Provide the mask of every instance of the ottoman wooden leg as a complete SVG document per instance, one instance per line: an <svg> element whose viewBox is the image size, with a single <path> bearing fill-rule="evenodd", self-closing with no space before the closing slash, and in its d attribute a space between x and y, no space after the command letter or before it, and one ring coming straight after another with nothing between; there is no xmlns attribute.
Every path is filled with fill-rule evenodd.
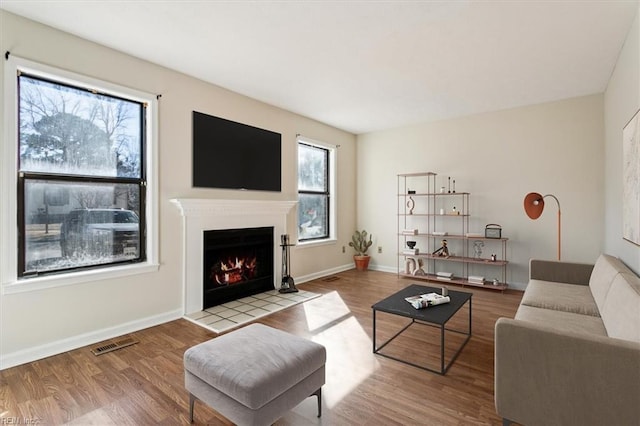
<svg viewBox="0 0 640 426"><path fill-rule="evenodd" d="M189 415L190 423L193 423L194 421L194 415L193 417L194 409L194 405L196 398L193 394L189 393L190 400L189 405L190 403Z"/></svg>
<svg viewBox="0 0 640 426"><path fill-rule="evenodd" d="M318 413L317 418L321 417L321 389L320 387L317 391L310 395L310 396L314 396L314 394L317 398Z"/></svg>

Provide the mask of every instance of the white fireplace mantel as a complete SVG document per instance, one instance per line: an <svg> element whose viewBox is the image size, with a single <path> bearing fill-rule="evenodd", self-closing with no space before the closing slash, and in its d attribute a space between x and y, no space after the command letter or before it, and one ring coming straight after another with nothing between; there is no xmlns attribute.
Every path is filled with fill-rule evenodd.
<svg viewBox="0 0 640 426"><path fill-rule="evenodd" d="M184 303L184 315L203 310L203 232L210 230L233 229L260 227L274 227L274 288L279 288L279 282L276 278L282 258L279 248L280 235L287 233L287 217L292 208L296 206L297 201L255 200L232 200L180 198L169 200L178 207L183 218L183 229L182 236L183 248L182 252Z"/></svg>
<svg viewBox="0 0 640 426"><path fill-rule="evenodd" d="M224 216L231 215L247 215L264 214L268 215L279 214L286 216L292 208L296 205L296 201L251 200L233 200L211 199L172 199L171 202L177 205L183 216L187 217L191 216L216 215Z"/></svg>

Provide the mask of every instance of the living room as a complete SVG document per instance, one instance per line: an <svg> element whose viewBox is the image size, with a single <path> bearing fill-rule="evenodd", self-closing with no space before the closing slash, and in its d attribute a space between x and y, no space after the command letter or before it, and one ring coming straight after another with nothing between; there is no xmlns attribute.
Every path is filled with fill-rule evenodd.
<svg viewBox="0 0 640 426"><path fill-rule="evenodd" d="M562 204L562 260L593 263L602 251L619 257L636 273L640 271L640 248L622 238L622 130L640 107L640 28L636 1L635 14L611 63L610 76L598 90L574 96L459 117L359 133L342 129L238 94L222 87L124 53L0 9L0 48L14 56L154 94L158 98L157 183L155 200L157 253L151 253L150 269L140 273L79 282L21 286L8 263L15 246L6 243L15 213L11 203L3 203L0 314L0 368L4 369L183 317L183 278L182 217L171 199L192 199L296 201L296 134L339 146L336 241L322 245L292 248L292 271L298 283L352 269L352 253L348 246L354 229L368 229L375 239L370 269L397 273L396 202L396 174L432 171L440 178L454 177L458 191L471 192L472 232L482 232L486 224L499 223L509 241L507 281L512 289L525 289L530 257L555 259L556 219L552 202L537 222L527 218L521 205L526 192L554 193ZM191 111L199 111L282 133L282 190L278 193L193 188L191 181ZM287 232L296 235L296 215L292 211L287 218ZM5 112L13 103L3 95L2 116L4 130L8 127ZM9 193L5 183L14 179L3 166L3 198ZM598 57L595 49L593 62L612 59ZM565 81L548 81L562 87ZM3 81L9 79L3 66ZM3 132L3 148L8 143ZM174 52L176 62L182 53Z"/></svg>

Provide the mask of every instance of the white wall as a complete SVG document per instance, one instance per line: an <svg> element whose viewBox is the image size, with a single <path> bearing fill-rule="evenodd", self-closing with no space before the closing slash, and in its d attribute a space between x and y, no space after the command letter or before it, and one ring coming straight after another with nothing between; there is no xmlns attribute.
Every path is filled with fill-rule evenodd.
<svg viewBox="0 0 640 426"><path fill-rule="evenodd" d="M173 198L265 199L296 200L296 134L338 145L338 177L340 181L337 204L339 225L337 244L291 251L293 276L311 276L352 265L351 252L342 254L340 248L348 242L355 224L355 136L306 118L259 102L176 72L155 65L8 13L0 10L0 50L28 59L150 93L162 95L159 103L160 225L160 269L154 273L22 293L0 295L0 368L27 361L87 344L176 317L181 309L181 218L176 207L168 201ZM191 113L192 109L282 133L283 146L283 188L281 193L203 189L191 188ZM289 233L295 233L296 216L294 211L288 218ZM4 110L0 114L4 128Z"/></svg>
<svg viewBox="0 0 640 426"><path fill-rule="evenodd" d="M640 4L635 20L621 52L605 93L605 217L605 243L604 250L619 257L631 268L637 273L640 273L640 247L622 239L622 129L640 108Z"/></svg>
<svg viewBox="0 0 640 426"><path fill-rule="evenodd" d="M428 171L456 178L458 190L471 192L472 231L480 232L485 223L496 222L503 226L503 235L509 237L509 281L513 287L522 288L526 285L529 257L555 259L555 207L553 202L548 203L542 216L536 221L529 220L523 212L522 199L528 191L556 194L562 204L563 260L593 262L600 252L605 252L619 257L636 272L640 274L640 247L622 239L622 129L640 107L640 3L637 14L604 94L438 122L358 136L358 225L376 234L376 246L383 246L383 255L375 254L371 267L384 270L396 270L396 173Z"/></svg>
<svg viewBox="0 0 640 426"><path fill-rule="evenodd" d="M562 260L589 262L595 261L603 246L604 209L604 168L602 159L604 154L603 95L593 95L573 99L366 134L358 136L358 224L374 234L376 241L374 245L383 247L383 254L373 254L372 267L387 270L396 268L396 174L402 173L432 171L438 173L438 187L444 184L447 175L456 179L456 190L470 192L471 232L483 232L486 224L495 223L502 225L504 236L509 238L508 249L509 266L507 280L512 287L523 288L528 280L528 262L530 258L557 259L557 209L554 200L548 200L543 214L536 222L529 219L523 211L523 199L528 192L551 193L559 198L562 209Z"/></svg>

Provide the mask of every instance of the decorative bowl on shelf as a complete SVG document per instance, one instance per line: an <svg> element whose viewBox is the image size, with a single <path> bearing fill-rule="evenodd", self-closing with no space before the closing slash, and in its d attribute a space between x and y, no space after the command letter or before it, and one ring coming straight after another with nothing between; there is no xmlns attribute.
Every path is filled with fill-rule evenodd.
<svg viewBox="0 0 640 426"><path fill-rule="evenodd" d="M411 249L413 249L416 245L416 241L406 241L406 245Z"/></svg>

